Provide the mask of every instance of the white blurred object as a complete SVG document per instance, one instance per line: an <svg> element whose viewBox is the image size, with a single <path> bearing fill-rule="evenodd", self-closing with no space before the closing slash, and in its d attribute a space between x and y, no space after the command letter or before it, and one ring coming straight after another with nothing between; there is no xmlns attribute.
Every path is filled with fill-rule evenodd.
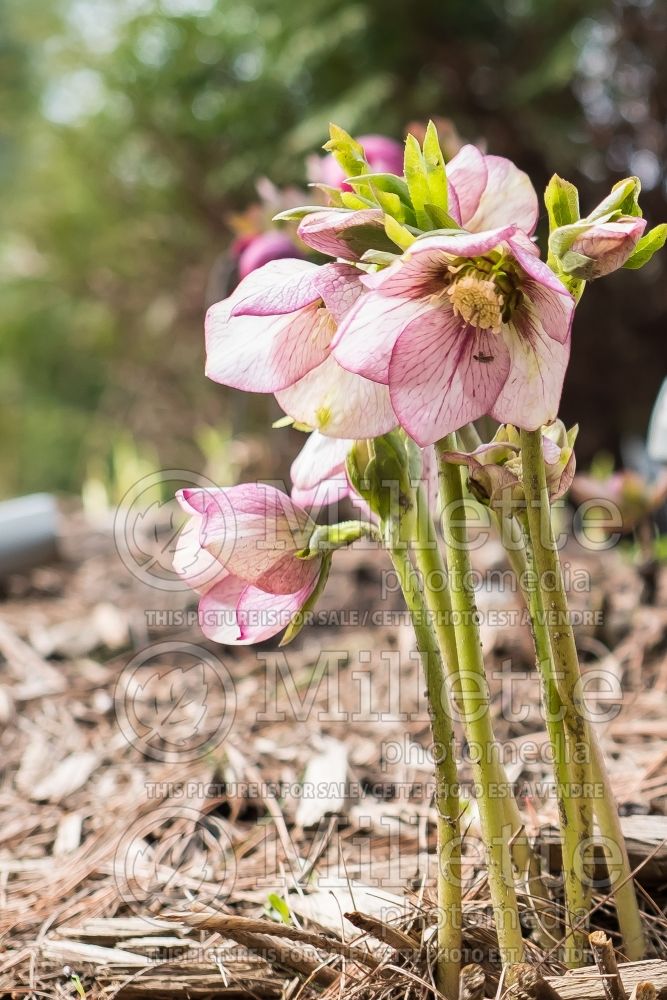
<svg viewBox="0 0 667 1000"><path fill-rule="evenodd" d="M647 439L647 450L652 462L667 463L667 378L662 385L652 412Z"/></svg>
<svg viewBox="0 0 667 1000"><path fill-rule="evenodd" d="M58 511L55 498L48 494L34 494L0 502L0 580L14 573L25 571L52 561L57 557Z"/></svg>

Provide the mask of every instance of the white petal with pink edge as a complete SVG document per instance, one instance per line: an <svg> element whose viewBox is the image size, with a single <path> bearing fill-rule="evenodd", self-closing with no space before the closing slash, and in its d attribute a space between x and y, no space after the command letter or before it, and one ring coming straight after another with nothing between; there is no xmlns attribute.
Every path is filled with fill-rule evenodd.
<svg viewBox="0 0 667 1000"><path fill-rule="evenodd" d="M536 307L525 299L522 306L516 313L512 322L503 327L501 334L509 349L511 361L511 371L491 411L491 415L500 422L513 424L527 430L534 430L556 419L570 350L569 336L565 343L560 343L546 333Z"/></svg>
<svg viewBox="0 0 667 1000"><path fill-rule="evenodd" d="M271 316L241 316L229 317L225 302L210 308L206 318L206 375L216 382L246 391L273 392L288 387L323 361L327 354L335 326L329 313L316 302L296 312Z"/></svg>
<svg viewBox="0 0 667 1000"><path fill-rule="evenodd" d="M276 394L276 399L284 411L296 421L316 429L324 435L335 438L376 437L394 428L398 423L392 409L387 387L345 370L334 356L330 356L326 361L289 388Z"/></svg>

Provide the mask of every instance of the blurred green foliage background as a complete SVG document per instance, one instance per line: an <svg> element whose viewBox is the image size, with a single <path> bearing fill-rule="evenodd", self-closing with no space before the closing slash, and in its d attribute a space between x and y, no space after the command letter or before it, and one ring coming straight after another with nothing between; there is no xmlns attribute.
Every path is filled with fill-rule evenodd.
<svg viewBox="0 0 667 1000"><path fill-rule="evenodd" d="M203 376L203 310L217 292L218 275L230 237L228 216L256 200L255 181L265 175L280 185L305 182L305 157L324 142L329 119L354 132L381 132L401 138L410 122L445 116L466 140L485 142L489 151L514 157L541 189L553 170L580 184L585 211L620 177L635 172L644 181L644 208L651 224L667 220L665 159L667 108L667 6L660 0L578 0L423 0L409 5L398 0L253 0L4 0L0 6L0 437L0 495L42 488L76 492L90 476L106 477L127 452L166 467L199 469L214 445L275 415L271 400L255 400L208 383ZM609 278L586 292L578 318L563 415L582 424L579 452L584 461L601 446L616 448L621 433L642 433L667 363L665 254L646 269Z"/></svg>

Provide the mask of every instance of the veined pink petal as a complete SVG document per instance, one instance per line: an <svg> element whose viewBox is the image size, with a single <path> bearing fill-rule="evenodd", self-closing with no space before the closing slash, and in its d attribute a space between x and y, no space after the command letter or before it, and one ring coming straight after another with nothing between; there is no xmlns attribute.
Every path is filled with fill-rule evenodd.
<svg viewBox="0 0 667 1000"><path fill-rule="evenodd" d="M291 494L295 501L305 508L318 510L326 506L336 504L349 497L354 496L345 471L337 473L309 488L293 487Z"/></svg>
<svg viewBox="0 0 667 1000"><path fill-rule="evenodd" d="M334 330L333 320L325 309L316 302L295 312L270 316L242 316L230 317L224 302L210 308L206 318L206 375L216 382L246 391L275 392L292 384L323 361L327 355Z"/></svg>
<svg viewBox="0 0 667 1000"><path fill-rule="evenodd" d="M313 428L328 436L336 438L367 437L376 437L394 428L397 424L386 387L342 368L335 356L331 356L289 388L276 393L276 399L283 410L297 422Z"/></svg>
<svg viewBox="0 0 667 1000"><path fill-rule="evenodd" d="M465 227L475 232L513 223L529 235L535 231L539 213L539 204L537 194L527 174L519 169L512 161L503 157L488 155L483 158L488 172L486 185L475 211L464 223Z"/></svg>
<svg viewBox="0 0 667 1000"><path fill-rule="evenodd" d="M461 216L461 209L457 193L448 176L448 214L460 225L462 225Z"/></svg>
<svg viewBox="0 0 667 1000"><path fill-rule="evenodd" d="M549 337L561 344L568 342L570 337L575 309L575 301L568 292L556 291L537 282L531 280L523 283L524 294L533 305L540 318L541 325Z"/></svg>
<svg viewBox="0 0 667 1000"><path fill-rule="evenodd" d="M239 625L241 641L255 643L263 641L277 634L286 628L292 616L301 609L316 586L320 570L320 562L316 560L309 564L315 571L313 577L296 592L277 596L269 594L249 585L241 594L236 609L236 614Z"/></svg>
<svg viewBox="0 0 667 1000"><path fill-rule="evenodd" d="M569 355L570 345L569 336L563 344L545 332L537 307L526 298L511 322L502 328L501 334L510 352L511 368L509 376L490 412L495 419L503 423L510 423L527 430L534 430L556 419Z"/></svg>
<svg viewBox="0 0 667 1000"><path fill-rule="evenodd" d="M241 638L241 631L237 618L236 609L239 599L248 586L246 582L236 577L228 575L225 579L206 592L199 602L198 615L200 626L205 636L213 641L228 645L243 645L253 642L253 638Z"/></svg>
<svg viewBox="0 0 667 1000"><path fill-rule="evenodd" d="M474 233L453 230L449 233L418 238L405 253L403 257L384 272L380 272L379 277L398 267L402 262L411 258L434 262L439 259L438 255L470 257L480 256L510 240L518 230L514 224ZM377 282L384 287L387 281Z"/></svg>
<svg viewBox="0 0 667 1000"><path fill-rule="evenodd" d="M319 271L318 266L311 262L299 259L281 259L271 261L253 271L243 279L226 302L229 306L229 313L232 317L245 315L266 316L292 313L318 300L320 296L314 281Z"/></svg>
<svg viewBox="0 0 667 1000"><path fill-rule="evenodd" d="M315 279L315 284L328 311L338 324L345 315L365 291L361 279L363 272L351 265L340 263L332 263L321 266Z"/></svg>
<svg viewBox="0 0 667 1000"><path fill-rule="evenodd" d="M477 147L469 144L463 147L446 166L448 180L455 190L460 212L460 220L464 227L473 216L478 207L487 183L488 173L485 157Z"/></svg>
<svg viewBox="0 0 667 1000"><path fill-rule="evenodd" d="M266 484L245 484L219 490L181 490L181 500L201 515L200 544L208 550L228 572L260 587L278 593L287 593L298 589L309 576L308 564L296 558L295 553L306 545L315 526L310 517L285 494Z"/></svg>
<svg viewBox="0 0 667 1000"><path fill-rule="evenodd" d="M205 593L225 577L226 572L214 555L209 552L201 546L200 539L203 517L193 513L180 532L176 542L173 559L173 566L175 570L192 589L200 593Z"/></svg>
<svg viewBox="0 0 667 1000"><path fill-rule="evenodd" d="M363 209L355 212L343 209L326 209L319 212L313 212L304 218L298 228L298 235L305 244L321 253L334 257L341 257L348 260L358 260L368 248L383 249L393 246L385 233L383 212L379 209Z"/></svg>
<svg viewBox="0 0 667 1000"><path fill-rule="evenodd" d="M510 251L527 275L535 281L566 297L572 297L555 273L539 258L535 244L525 238L520 232L509 240Z"/></svg>
<svg viewBox="0 0 667 1000"><path fill-rule="evenodd" d="M486 331L477 332L465 324L444 304L408 325L396 342L389 367L389 383L392 402L401 424L419 445L426 446L490 411L503 387L510 371L509 353L501 337Z"/></svg>
<svg viewBox="0 0 667 1000"><path fill-rule="evenodd" d="M373 381L386 384L388 380L389 363L396 340L407 324L416 318L427 313L433 307L426 299L416 298L385 296L377 292L371 292L360 299L342 321L333 340L333 355L343 368Z"/></svg>

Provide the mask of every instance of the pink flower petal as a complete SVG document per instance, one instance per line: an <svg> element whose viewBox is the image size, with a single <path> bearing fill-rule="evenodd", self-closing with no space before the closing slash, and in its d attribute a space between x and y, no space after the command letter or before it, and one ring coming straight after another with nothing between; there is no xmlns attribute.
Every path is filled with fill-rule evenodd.
<svg viewBox="0 0 667 1000"><path fill-rule="evenodd" d="M308 564L295 557L295 553L306 546L314 527L311 518L285 494L266 484L245 484L219 490L185 490L181 492L182 501L201 513L200 544L230 573L273 593L287 593L298 589L309 576Z"/></svg>
<svg viewBox="0 0 667 1000"><path fill-rule="evenodd" d="M335 356L331 356L289 388L276 393L276 399L283 410L299 423L304 424L334 438L373 437L386 433L397 425L386 387L342 368Z"/></svg>
<svg viewBox="0 0 667 1000"><path fill-rule="evenodd" d="M175 570L192 589L201 593L205 593L219 582L227 573L215 557L201 546L200 539L203 518L195 514L186 522L177 539L173 557L173 566Z"/></svg>
<svg viewBox="0 0 667 1000"><path fill-rule="evenodd" d="M361 279L364 272L353 266L341 263L332 263L321 266L314 281L328 311L338 324L359 298L365 291Z"/></svg>
<svg viewBox="0 0 667 1000"><path fill-rule="evenodd" d="M387 384L390 358L397 338L409 322L429 311L432 307L428 301L418 298L401 298L370 293L361 298L346 316L339 327L332 343L334 357L344 369L379 383Z"/></svg>
<svg viewBox="0 0 667 1000"><path fill-rule="evenodd" d="M541 325L549 337L561 344L565 344L570 338L575 309L575 301L569 293L560 291L556 292L540 283L532 281L527 281L522 285L524 293L533 304L534 308L539 315Z"/></svg>
<svg viewBox="0 0 667 1000"><path fill-rule="evenodd" d="M402 425L419 445L426 446L490 411L504 385L510 369L509 353L501 337L487 331L477 332L443 305L410 324L398 339L392 355L389 371L389 384L392 403ZM480 362L480 357L493 359Z"/></svg>
<svg viewBox="0 0 667 1000"><path fill-rule="evenodd" d="M301 489L309 489L345 469L346 458L355 440L326 437L316 431L309 434L303 447L291 466L290 475L293 485Z"/></svg>
<svg viewBox="0 0 667 1000"><path fill-rule="evenodd" d="M524 303L514 316L512 322L503 327L501 334L509 349L511 361L511 371L491 411L491 415L500 422L513 424L528 430L535 430L556 418L569 356L570 345L569 336L563 344L553 338L545 331L537 307L525 298Z"/></svg>
<svg viewBox="0 0 667 1000"><path fill-rule="evenodd" d="M438 260L438 255L469 257L480 256L510 240L517 231L516 225L506 225L501 227L474 233L452 230L451 233L428 236L416 240L397 263L390 266L386 272L380 272L379 277L397 267L405 259L416 258ZM386 285L384 281L378 284Z"/></svg>
<svg viewBox="0 0 667 1000"><path fill-rule="evenodd" d="M205 636L213 641L229 645L239 645L253 642L253 638L242 638L241 631L236 614L236 609L240 596L248 587L247 583L234 576L227 576L222 582L207 591L199 603L198 614L200 626Z"/></svg>
<svg viewBox="0 0 667 1000"><path fill-rule="evenodd" d="M509 246L513 255L528 277L561 295L571 298L570 294L560 280L548 266L539 257L535 244L520 233L516 233L509 241Z"/></svg>
<svg viewBox="0 0 667 1000"><path fill-rule="evenodd" d="M519 169L512 161L503 157L488 155L484 157L488 174L486 186L474 213L464 223L465 227L475 232L509 224L514 224L529 235L535 231L539 213L539 204L537 194L527 174Z"/></svg>
<svg viewBox="0 0 667 1000"><path fill-rule="evenodd" d="M318 300L320 296L314 281L319 271L317 264L299 259L282 259L271 261L253 271L243 279L229 298L223 301L228 303L230 316L252 315L257 316L269 316L292 313Z"/></svg>
<svg viewBox="0 0 667 1000"><path fill-rule="evenodd" d="M460 219L464 227L477 209L486 186L488 175L485 157L477 147L467 144L451 159L446 168L448 181L454 188L459 205Z"/></svg>
<svg viewBox="0 0 667 1000"><path fill-rule="evenodd" d="M319 576L320 564L317 559L308 564L313 568L314 573L311 579L296 592L278 596L266 593L252 586L246 587L240 596L236 609L236 614L239 625L241 641L255 643L260 642L272 637L285 629L294 614L300 610L314 589Z"/></svg>
<svg viewBox="0 0 667 1000"><path fill-rule="evenodd" d="M348 260L358 260L366 250L372 247L376 249L396 249L385 233L383 212L379 209L363 209L356 212L342 209L327 209L320 212L314 212L305 217L298 228L298 235L305 244L321 253L334 257L341 257Z"/></svg>
<svg viewBox="0 0 667 1000"><path fill-rule="evenodd" d="M323 361L327 354L334 329L333 321L326 310L318 307L317 302L292 313L272 316L238 316L229 318L224 302L210 308L206 318L206 375L216 382L246 391L273 392L288 387Z"/></svg>

